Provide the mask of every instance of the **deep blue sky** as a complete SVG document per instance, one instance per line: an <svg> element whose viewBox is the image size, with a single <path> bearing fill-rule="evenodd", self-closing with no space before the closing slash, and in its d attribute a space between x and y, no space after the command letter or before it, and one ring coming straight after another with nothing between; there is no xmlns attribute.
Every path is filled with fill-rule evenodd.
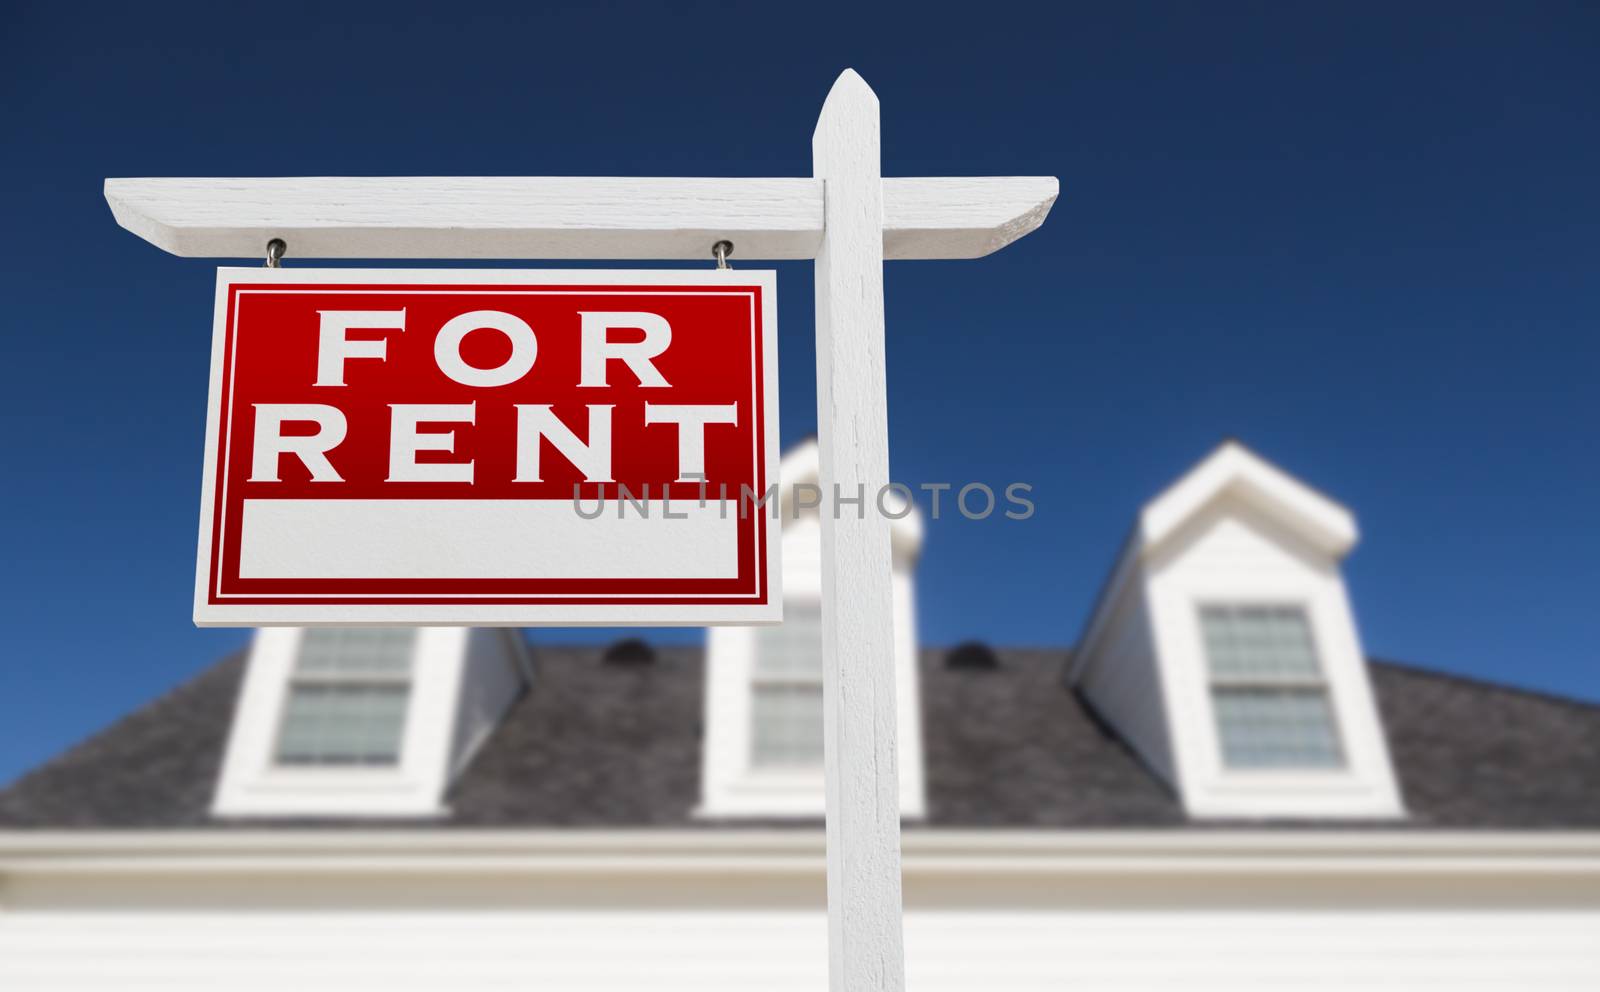
<svg viewBox="0 0 1600 992"><path fill-rule="evenodd" d="M1042 231L984 261L892 263L887 273L892 467L897 479L1034 483L1039 513L1027 523L933 523L919 582L923 641L1070 642L1139 504L1230 434L1354 508L1365 536L1346 569L1366 645L1372 654L1597 700L1600 686L1600 8L1579 4L1169 4L914 7L876 17L867 5L576 5L570 13L523 5L274 3L9 6L0 38L0 166L7 198L0 243L5 365L0 670L0 783L243 644L244 631L195 630L189 618L215 260L178 260L117 229L99 193L104 176L405 175L807 175L814 116L836 73L854 65L882 99L886 175L1058 174L1064 193ZM814 429L810 265L780 267L784 441Z"/></svg>

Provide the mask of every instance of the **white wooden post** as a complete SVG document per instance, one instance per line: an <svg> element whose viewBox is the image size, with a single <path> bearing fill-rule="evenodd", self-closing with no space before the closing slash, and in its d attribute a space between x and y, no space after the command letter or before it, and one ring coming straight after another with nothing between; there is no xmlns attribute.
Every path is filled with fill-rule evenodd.
<svg viewBox="0 0 1600 992"><path fill-rule="evenodd" d="M815 265L819 480L822 491L822 614L830 985L833 992L899 992L904 986L899 802L889 520L875 510L875 494L889 482L883 296L883 211L878 100L856 72L846 69L829 92L813 136L813 174L823 181L824 225ZM835 496L863 499L842 510Z"/></svg>

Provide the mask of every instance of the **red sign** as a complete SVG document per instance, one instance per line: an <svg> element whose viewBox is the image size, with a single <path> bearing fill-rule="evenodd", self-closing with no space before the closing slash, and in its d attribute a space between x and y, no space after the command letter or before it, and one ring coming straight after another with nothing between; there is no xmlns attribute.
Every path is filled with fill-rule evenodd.
<svg viewBox="0 0 1600 992"><path fill-rule="evenodd" d="M663 271L314 270L219 270L195 607L201 625L334 624L701 624L781 620L776 502L777 427L775 273L745 270Z"/></svg>

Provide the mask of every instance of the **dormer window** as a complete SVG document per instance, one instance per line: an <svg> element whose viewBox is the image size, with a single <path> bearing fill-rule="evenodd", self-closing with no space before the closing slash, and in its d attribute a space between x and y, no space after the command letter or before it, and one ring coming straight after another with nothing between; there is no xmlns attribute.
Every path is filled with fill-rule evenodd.
<svg viewBox="0 0 1600 992"><path fill-rule="evenodd" d="M1405 815L1340 567L1359 537L1350 511L1234 442L1226 443L1143 508L1085 631L1068 678L1149 767L1173 787L1193 819L1341 819L1401 817Z"/></svg>
<svg viewBox="0 0 1600 992"><path fill-rule="evenodd" d="M531 665L519 633L499 628L274 628L256 632L213 803L213 814L222 817L425 817L443 814L448 786L531 679Z"/></svg>
<svg viewBox="0 0 1600 992"><path fill-rule="evenodd" d="M1322 674L1307 616L1302 607L1286 605L1206 605L1199 610L1223 765L1230 769L1324 769L1341 767L1344 763L1326 680Z"/></svg>
<svg viewBox="0 0 1600 992"><path fill-rule="evenodd" d="M823 737L820 603L791 601L785 605L785 619L781 625L757 629L753 662L751 720L751 767L757 769L791 770L820 769L823 762Z"/></svg>
<svg viewBox="0 0 1600 992"><path fill-rule="evenodd" d="M415 629L362 629L317 628L304 631L286 699L274 760L281 766L393 766L399 763L411 687L412 667L417 639Z"/></svg>
<svg viewBox="0 0 1600 992"><path fill-rule="evenodd" d="M772 626L714 627L708 633L705 688L706 716L702 774L702 800L696 815L712 818L820 818L824 812L824 753L821 597L821 522L816 509L797 499L799 486L818 486L818 451L814 442L804 443L784 456L780 468L779 521L782 527L783 622ZM890 520L893 577L898 758L902 816L920 817L925 809L915 626L915 566L922 539L921 518L914 509Z"/></svg>

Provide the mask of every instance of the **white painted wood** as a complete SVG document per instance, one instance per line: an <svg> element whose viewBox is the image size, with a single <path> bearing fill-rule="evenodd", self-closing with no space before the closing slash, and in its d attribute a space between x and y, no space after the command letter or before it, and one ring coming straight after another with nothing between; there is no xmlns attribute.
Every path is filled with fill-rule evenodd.
<svg viewBox="0 0 1600 992"><path fill-rule="evenodd" d="M876 492L889 483L883 292L883 208L878 100L856 72L846 69L829 92L813 136L813 170L824 183L824 234L815 269L819 476L822 491L821 546L829 973L832 992L898 992L905 986L902 929L891 537L888 518L871 510ZM833 494L854 497L864 492L867 513L840 512Z"/></svg>
<svg viewBox="0 0 1600 992"><path fill-rule="evenodd" d="M447 783L451 784L469 765L500 724L507 711L533 682L532 658L520 631L506 628L472 628L467 638L450 744Z"/></svg>
<svg viewBox="0 0 1600 992"><path fill-rule="evenodd" d="M823 984L821 912L791 907L683 912L602 907L579 911L487 907L469 912L363 905L354 909L237 911L209 904L153 913L119 907L93 913L42 911L0 913L0 987L19 992L116 989L120 992L280 992L284 989L487 992L512 989L579 989L596 992L813 992ZM1084 990L1088 992L1280 992L1285 989L1436 990L1593 992L1600 980L1600 914L1589 908L1532 913L1459 910L1350 912L1279 909L1213 914L1175 909L1141 913L1012 908L907 913L907 945L912 954L911 979L919 992ZM342 906L340 889L318 888L316 894Z"/></svg>
<svg viewBox="0 0 1600 992"><path fill-rule="evenodd" d="M0 989L509 989L816 990L823 980L822 841L815 831L642 831L202 830L0 833ZM927 831L906 838L906 937L911 982L920 990L994 989L1221 990L1317 987L1375 989L1594 989L1600 979L1600 848L1593 833L1435 833L1431 831Z"/></svg>
<svg viewBox="0 0 1600 992"><path fill-rule="evenodd" d="M823 202L821 181L801 178L360 177L356 178L114 178L105 180L105 195L118 224L164 250L185 257L261 258L271 237L286 239L289 259L333 258L708 259L712 243L725 237L735 243L736 260L813 258L822 240ZM884 251L887 258L970 258L990 253L1039 227L1058 193L1058 181L1051 177L884 179Z"/></svg>
<svg viewBox="0 0 1600 992"><path fill-rule="evenodd" d="M335 829L276 825L220 831L208 826L155 830L69 828L0 830L0 890L17 877L52 872L216 872L325 870L342 878L354 869L380 873L578 871L639 875L670 871L729 872L736 867L759 876L822 871L823 837L819 831L771 828L710 831L700 828L611 829L525 828L442 830L427 826ZM1388 874L1405 884L1427 875L1449 890L1471 877L1516 878L1511 892L1525 895L1534 877L1575 881L1600 909L1600 830L1413 829L1405 826L1357 830L1308 827L1292 830L1274 828L1185 830L1132 828L930 829L909 833L904 840L907 873L928 872L958 879L988 875L1037 879L1064 872L1124 878L1134 873L1195 876L1208 901L1220 901L1215 880L1233 873L1311 875L1347 880L1353 872ZM1370 888L1343 891L1356 900L1378 895ZM1437 905L1463 905L1461 897ZM1072 900L1063 889L1055 900Z"/></svg>
<svg viewBox="0 0 1600 992"><path fill-rule="evenodd" d="M810 258L820 237L821 191L816 183L803 179L660 179L561 177L392 177L320 178L107 179L104 191L119 224L171 253L187 256L255 257L272 236L286 239L289 259L329 257L472 258L650 258L709 259L711 243L725 237L735 241L737 257Z"/></svg>
<svg viewBox="0 0 1600 992"><path fill-rule="evenodd" d="M1054 177L946 177L942 178L889 178L883 180L884 255L887 260L979 258L994 252L1039 228L1059 194L1059 181Z"/></svg>
<svg viewBox="0 0 1600 992"><path fill-rule="evenodd" d="M1168 702L1161 679L1143 569L1134 564L1131 580L1116 585L1102 608L1107 618L1099 627L1097 640L1083 649L1087 658L1078 664L1076 682L1079 691L1092 703L1097 714L1117 729L1120 737L1142 760L1148 768L1176 791L1179 787L1172 746Z"/></svg>

